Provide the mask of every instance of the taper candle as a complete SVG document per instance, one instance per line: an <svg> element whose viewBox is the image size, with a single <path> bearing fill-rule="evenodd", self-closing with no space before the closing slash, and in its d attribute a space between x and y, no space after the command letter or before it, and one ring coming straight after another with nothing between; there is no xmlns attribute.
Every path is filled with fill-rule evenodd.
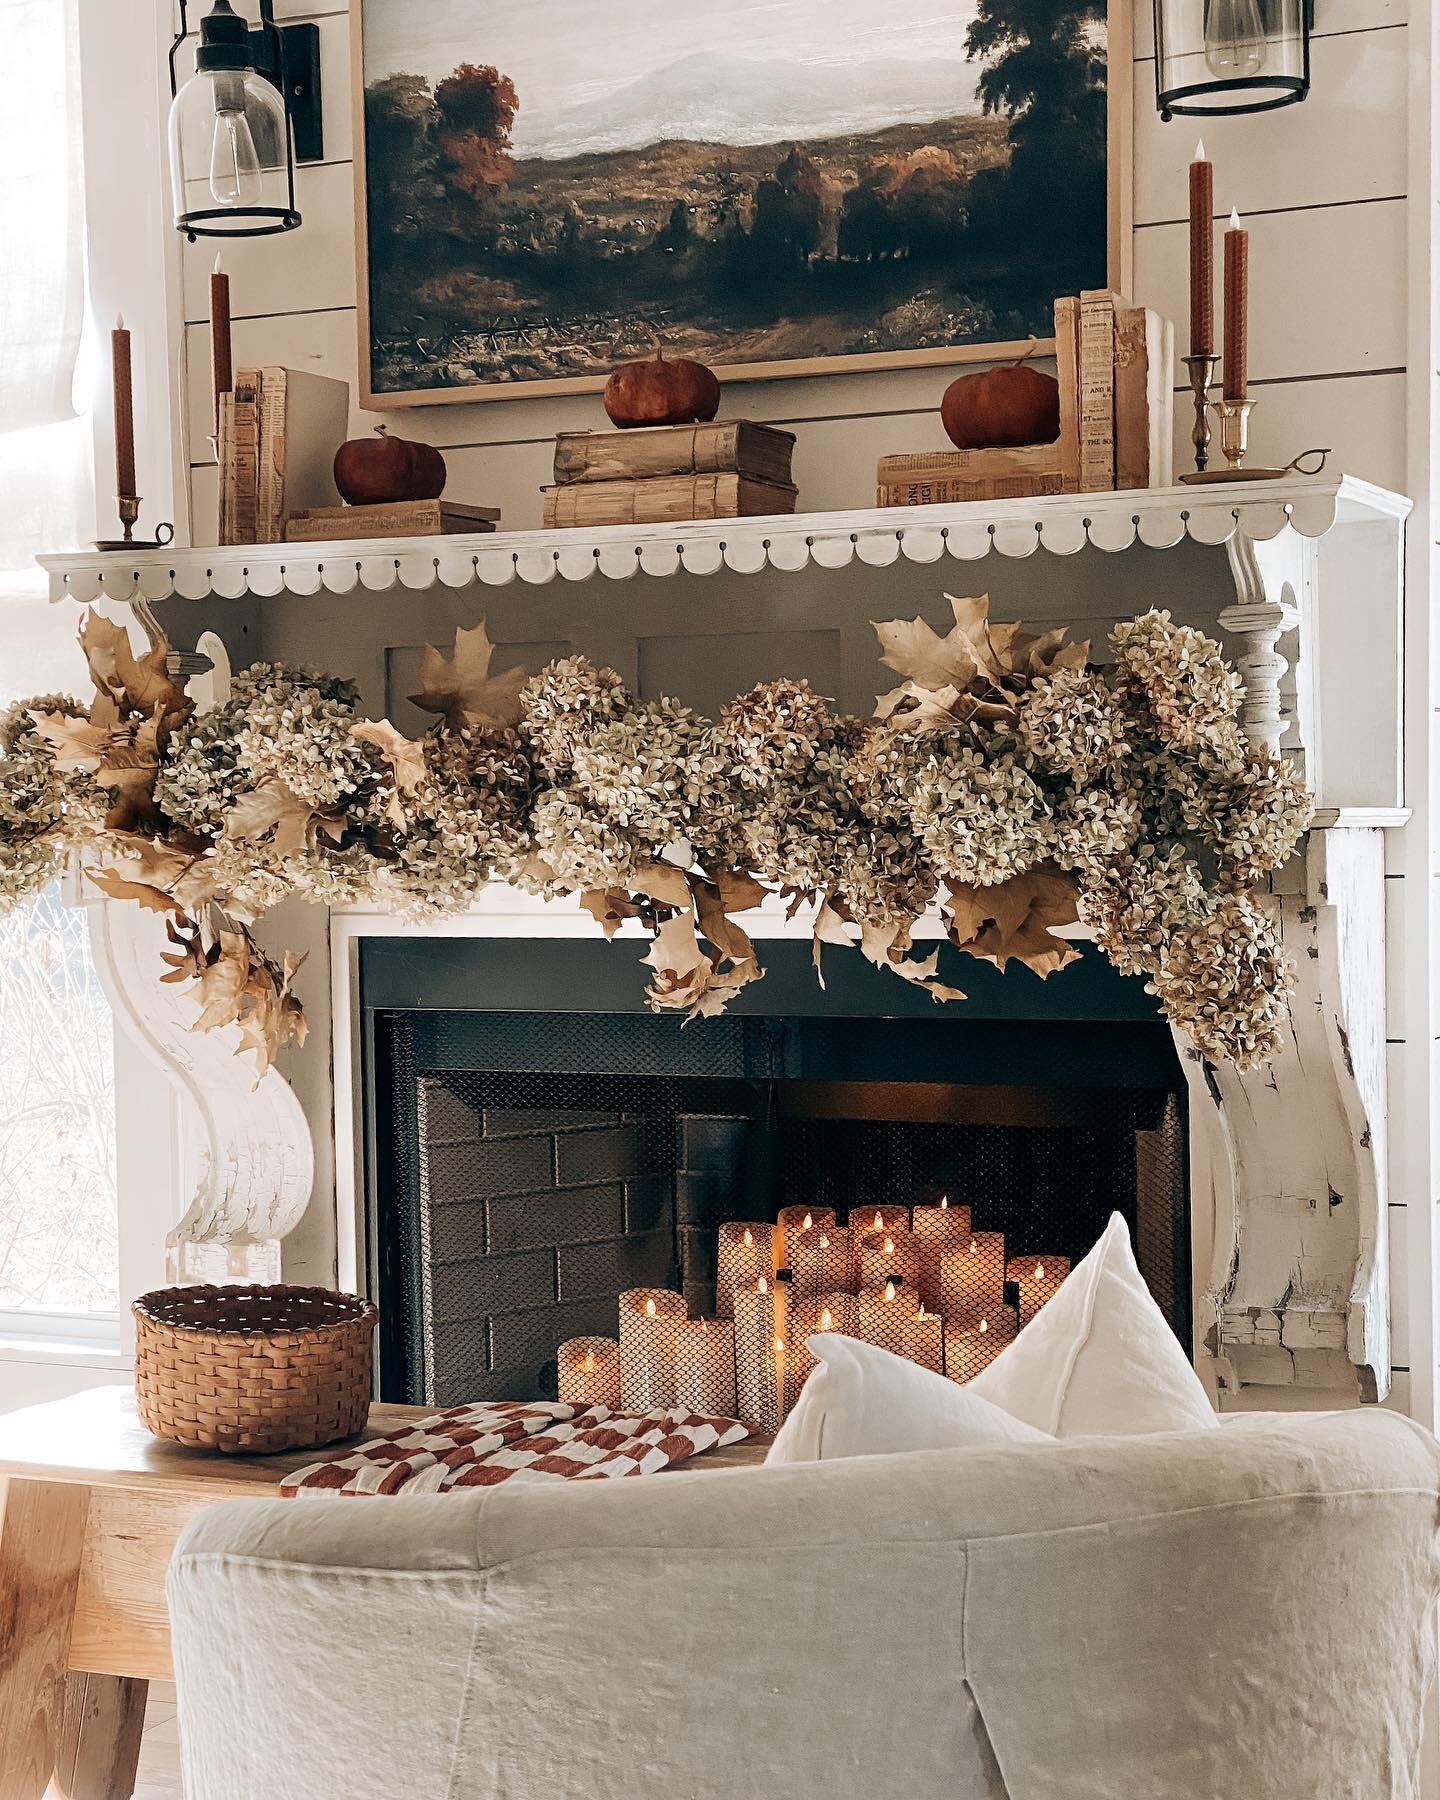
<svg viewBox="0 0 1440 1800"><path fill-rule="evenodd" d="M233 393L234 388L230 278L224 271L221 256L217 255L210 279L210 314L213 408L214 428L218 439L220 424L220 399L223 394Z"/></svg>
<svg viewBox="0 0 1440 1800"><path fill-rule="evenodd" d="M131 336L121 316L112 334L112 361L116 478L116 497L130 499L137 498L134 429Z"/></svg>
<svg viewBox="0 0 1440 1800"><path fill-rule="evenodd" d="M1048 1301L1054 1297L1070 1272L1070 1259L1059 1255L1036 1254L1012 1257L1007 1267L1007 1279L1016 1284L1019 1292L1019 1321L1021 1328L1028 1324Z"/></svg>
<svg viewBox="0 0 1440 1800"><path fill-rule="evenodd" d="M813 1298L818 1295L847 1288L851 1280L851 1233L849 1228L831 1224L801 1232L794 1241L790 1269L797 1299Z"/></svg>
<svg viewBox="0 0 1440 1800"><path fill-rule="evenodd" d="M937 1203L916 1205L912 1217L912 1231L919 1250L918 1283L923 1304L932 1311L942 1311L941 1260L945 1252L968 1248L972 1227L971 1207L963 1204L953 1204L947 1195L942 1195Z"/></svg>
<svg viewBox="0 0 1440 1800"><path fill-rule="evenodd" d="M678 1322L686 1317L687 1305L681 1293L659 1289L630 1289L619 1295L619 1331L621 1374L621 1405L628 1411L643 1412L676 1405L676 1343Z"/></svg>
<svg viewBox="0 0 1440 1800"><path fill-rule="evenodd" d="M588 1336L568 1340L560 1344L557 1354L558 1374L558 1396L561 1402L588 1407L598 1405L614 1409L620 1406L620 1346L615 1339L599 1336Z"/></svg>
<svg viewBox="0 0 1440 1800"><path fill-rule="evenodd" d="M1003 1302L1006 1273L1005 1239L1003 1233L988 1231L973 1232L964 1248L942 1254L941 1290L941 1311L947 1320L958 1319L975 1310L998 1306Z"/></svg>
<svg viewBox="0 0 1440 1800"><path fill-rule="evenodd" d="M1248 232L1244 227L1237 210L1232 209L1229 227L1224 236L1225 333L1223 375L1223 394L1226 401L1244 401L1248 396Z"/></svg>
<svg viewBox="0 0 1440 1800"><path fill-rule="evenodd" d="M889 1279L879 1290L862 1291L859 1297L859 1336L863 1340L901 1356L906 1355L907 1323L914 1319L918 1305L918 1297L913 1287L907 1289L904 1283Z"/></svg>
<svg viewBox="0 0 1440 1800"><path fill-rule="evenodd" d="M1213 164L1207 159L1203 142L1197 142L1194 158L1189 166L1190 225L1190 353L1195 356L1213 356L1215 352L1213 288L1214 284L1213 253Z"/></svg>
<svg viewBox="0 0 1440 1800"><path fill-rule="evenodd" d="M735 1356L735 1326L733 1320L701 1318L683 1320L678 1324L676 1344L677 1402L679 1406L705 1415L732 1418L736 1416L737 1394Z"/></svg>
<svg viewBox="0 0 1440 1800"><path fill-rule="evenodd" d="M906 1321L903 1354L910 1360L937 1373L943 1372L943 1323L939 1313L927 1311L922 1300L917 1312Z"/></svg>
<svg viewBox="0 0 1440 1800"><path fill-rule="evenodd" d="M951 1380L963 1384L982 1372L1015 1337L1018 1329L1018 1319L1014 1308L1004 1304L947 1323L945 1329L945 1373Z"/></svg>
<svg viewBox="0 0 1440 1800"><path fill-rule="evenodd" d="M815 1227L835 1224L837 1215L834 1208L793 1205L780 1209L774 1229L774 1271L788 1270L793 1273L794 1265L793 1259L795 1242L801 1233Z"/></svg>
<svg viewBox="0 0 1440 1800"><path fill-rule="evenodd" d="M721 1317L733 1317L733 1295L736 1288L753 1283L760 1275L773 1273L773 1228L767 1223L752 1221L732 1221L721 1225L718 1236L717 1257L716 1312Z"/></svg>
<svg viewBox="0 0 1440 1800"><path fill-rule="evenodd" d="M919 1292L920 1248L913 1232L897 1229L866 1233L862 1241L860 1261L860 1286L862 1290L881 1288L889 1279L902 1280L915 1292Z"/></svg>
<svg viewBox="0 0 1440 1800"><path fill-rule="evenodd" d="M761 1432L777 1432L787 1413L786 1352L790 1326L790 1286L763 1273L753 1282L734 1289L734 1323L738 1418Z"/></svg>

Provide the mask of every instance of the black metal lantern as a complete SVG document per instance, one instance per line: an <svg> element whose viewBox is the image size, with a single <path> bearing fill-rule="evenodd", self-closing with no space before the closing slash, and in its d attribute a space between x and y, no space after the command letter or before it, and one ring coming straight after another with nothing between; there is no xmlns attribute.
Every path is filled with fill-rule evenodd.
<svg viewBox="0 0 1440 1800"><path fill-rule="evenodd" d="M1164 120L1178 114L1227 115L1268 111L1305 100L1310 88L1310 34L1313 28L1313 0L1154 0L1157 103Z"/></svg>
<svg viewBox="0 0 1440 1800"><path fill-rule="evenodd" d="M177 83L176 58L188 34L187 0L179 0L180 28L170 53L171 106L169 140L175 226L190 238L262 236L292 230L301 224L295 193L295 161L317 160L323 153L317 25L275 26L272 0L260 0L261 24L254 30L227 0L217 0L200 23L195 75L182 84Z"/></svg>

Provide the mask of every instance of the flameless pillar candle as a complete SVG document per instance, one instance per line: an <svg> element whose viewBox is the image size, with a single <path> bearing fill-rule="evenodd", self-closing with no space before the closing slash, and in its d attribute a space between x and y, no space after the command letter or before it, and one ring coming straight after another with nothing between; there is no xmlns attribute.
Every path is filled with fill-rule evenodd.
<svg viewBox="0 0 1440 1800"><path fill-rule="evenodd" d="M847 1288L851 1279L851 1233L849 1228L831 1224L801 1232L794 1240L790 1269L797 1298L809 1298Z"/></svg>
<svg viewBox="0 0 1440 1800"><path fill-rule="evenodd" d="M961 1318L970 1313L1000 1306L1003 1302L1006 1273L1005 1241L1002 1232L973 1232L963 1248L943 1253L941 1269L941 1310L947 1321Z"/></svg>
<svg viewBox="0 0 1440 1800"><path fill-rule="evenodd" d="M732 1418L736 1416L737 1394L735 1356L735 1326L732 1319L702 1319L680 1321L677 1332L677 1402L681 1407L706 1415Z"/></svg>
<svg viewBox="0 0 1440 1800"><path fill-rule="evenodd" d="M962 1384L974 1378L1014 1339L1018 1328L1018 1320L1014 1309L1004 1304L978 1314L947 1323L945 1329L945 1372L951 1380Z"/></svg>
<svg viewBox="0 0 1440 1800"><path fill-rule="evenodd" d="M1215 352L1213 290L1213 220L1214 214L1213 165L1206 157L1203 142L1198 142L1189 170L1190 214L1190 354L1209 358Z"/></svg>
<svg viewBox="0 0 1440 1800"><path fill-rule="evenodd" d="M789 1369L793 1397L797 1397L806 1379L817 1365L817 1360L809 1350L806 1340L816 1333L833 1332L854 1337L859 1337L859 1304L856 1296L844 1291L835 1291L804 1299L796 1297L792 1317Z"/></svg>
<svg viewBox="0 0 1440 1800"><path fill-rule="evenodd" d="M760 1275L773 1274L773 1229L769 1224L755 1221L737 1221L724 1224L719 1228L717 1261L716 1312L721 1317L733 1317L733 1294L738 1287L753 1284Z"/></svg>
<svg viewBox="0 0 1440 1800"><path fill-rule="evenodd" d="M866 1233L861 1246L860 1284L861 1290L882 1288L887 1280L902 1280L918 1294L921 1261L920 1246L912 1232L896 1229L877 1233Z"/></svg>
<svg viewBox="0 0 1440 1800"><path fill-rule="evenodd" d="M922 1303L932 1311L942 1311L941 1264L944 1253L968 1248L972 1229L971 1208L967 1205L953 1205L943 1194L938 1203L917 1205L912 1217L912 1230L919 1252L918 1282Z"/></svg>
<svg viewBox="0 0 1440 1800"><path fill-rule="evenodd" d="M890 1279L880 1290L862 1291L859 1297L859 1336L863 1340L900 1356L906 1355L907 1327L915 1318L918 1302L916 1291Z"/></svg>
<svg viewBox="0 0 1440 1800"><path fill-rule="evenodd" d="M644 1412L659 1408L672 1408L676 1403L676 1342L678 1325L688 1312L682 1294L661 1289L632 1289L619 1295L621 1386L621 1404L627 1411Z"/></svg>
<svg viewBox="0 0 1440 1800"><path fill-rule="evenodd" d="M1007 1267L1007 1279L1017 1285L1019 1292L1019 1324L1022 1329L1057 1292L1070 1271L1070 1261L1062 1256L1038 1254L1012 1257Z"/></svg>
<svg viewBox="0 0 1440 1800"><path fill-rule="evenodd" d="M896 1205L875 1205L851 1208L848 1220L851 1233L852 1266L850 1286L857 1290L863 1285L861 1277L861 1242L869 1233L909 1229L910 1219L909 1209Z"/></svg>
<svg viewBox="0 0 1440 1800"><path fill-rule="evenodd" d="M620 1406L620 1346L614 1338L590 1336L566 1340L558 1349L558 1396L560 1401L585 1407L602 1406L614 1409Z"/></svg>
<svg viewBox="0 0 1440 1800"><path fill-rule="evenodd" d="M943 1372L943 1323L939 1314L927 1311L922 1301L917 1312L906 1321L904 1355L910 1360L937 1373Z"/></svg>
<svg viewBox="0 0 1440 1800"><path fill-rule="evenodd" d="M1248 396L1248 232L1243 226L1237 210L1232 209L1229 227L1224 235L1224 280L1225 326L1223 389L1225 401L1243 402Z"/></svg>
<svg viewBox="0 0 1440 1800"><path fill-rule="evenodd" d="M738 1417L758 1431L773 1433L779 1430L787 1411L787 1352L790 1328L790 1285L763 1274L752 1283L734 1290L735 1317L734 1322Z"/></svg>
<svg viewBox="0 0 1440 1800"><path fill-rule="evenodd" d="M794 1271L794 1251L796 1242L802 1233L813 1228L834 1225L837 1217L835 1210L829 1207L797 1206L784 1207L778 1215L774 1231L774 1267L776 1274L782 1270Z"/></svg>

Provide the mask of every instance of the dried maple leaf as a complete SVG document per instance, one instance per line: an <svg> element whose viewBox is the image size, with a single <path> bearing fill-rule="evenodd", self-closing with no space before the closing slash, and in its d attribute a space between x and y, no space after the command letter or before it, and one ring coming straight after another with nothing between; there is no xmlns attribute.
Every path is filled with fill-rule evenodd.
<svg viewBox="0 0 1440 1800"><path fill-rule="evenodd" d="M225 815L223 834L226 838L246 842L258 842L273 835L272 842L279 855L293 855L314 848L321 833L338 843L346 830L344 814L320 812L298 796L282 781L275 779L236 799Z"/></svg>
<svg viewBox="0 0 1440 1800"><path fill-rule="evenodd" d="M967 999L965 991L938 981L939 949L920 959L910 956L912 922L902 922L884 926L867 923L861 926L860 947L863 955L874 965L926 990L937 1002Z"/></svg>
<svg viewBox="0 0 1440 1800"><path fill-rule="evenodd" d="M129 726L129 733L113 732L104 759L94 772L95 781L113 793L112 803L104 822L106 829L113 832L155 834L163 830L165 821L154 801L154 791L159 772L161 720L158 716Z"/></svg>
<svg viewBox="0 0 1440 1800"><path fill-rule="evenodd" d="M728 966L723 972L723 978L737 990L760 978L762 973L754 945L747 933L729 916L724 895L719 885L693 877L691 883L700 930Z"/></svg>
<svg viewBox="0 0 1440 1800"><path fill-rule="evenodd" d="M422 691L410 697L413 704L444 717L452 730L471 728L494 730L514 725L521 716L519 693L529 677L523 668L516 666L492 677L489 669L495 651L483 620L473 630L457 629L452 654L448 657L432 646L424 649L419 670Z"/></svg>
<svg viewBox="0 0 1440 1800"><path fill-rule="evenodd" d="M822 897L812 927L812 961L820 987L824 989L825 985L822 965L822 947L827 944L850 948L854 942L850 928L853 922L843 904L828 897Z"/></svg>
<svg viewBox="0 0 1440 1800"><path fill-rule="evenodd" d="M199 980L200 1011L193 1028L200 1032L209 1032L240 1021L250 970L250 939L246 931L221 928Z"/></svg>
<svg viewBox="0 0 1440 1800"><path fill-rule="evenodd" d="M647 865L639 870L629 883L630 889L663 906L689 911L693 904L692 883L685 871L670 863L658 862Z"/></svg>
<svg viewBox="0 0 1440 1800"><path fill-rule="evenodd" d="M163 637L140 658L134 656L126 629L90 609L82 625L80 639L98 693L108 696L124 714L152 718L158 713L166 720L193 712L193 704L168 671L169 644Z"/></svg>
<svg viewBox="0 0 1440 1800"><path fill-rule="evenodd" d="M386 812L392 823L401 831L408 829L409 822L403 801L417 791L427 775L424 743L406 737L386 718L379 721L365 721L351 727L351 736L378 749L390 767L396 790L387 805Z"/></svg>
<svg viewBox="0 0 1440 1800"><path fill-rule="evenodd" d="M699 941L695 916L688 911L676 914L657 929L653 946L643 961L656 972L646 992L653 1010L684 1010L689 1018L718 1016L741 989L758 977L758 964L725 972L719 969L720 955L707 953Z"/></svg>
<svg viewBox="0 0 1440 1800"><path fill-rule="evenodd" d="M720 872L714 879L724 906L727 913L743 912L760 907L769 896L770 890L745 871L733 870Z"/></svg>
<svg viewBox="0 0 1440 1800"><path fill-rule="evenodd" d="M607 939L613 939L624 922L641 916L642 908L622 889L591 889L579 894L579 905L601 924Z"/></svg>
<svg viewBox="0 0 1440 1800"><path fill-rule="evenodd" d="M105 846L105 866L87 868L88 878L112 899L132 899L154 911L188 914L213 899L216 891L210 861L203 852L182 848L158 839L116 834L116 841Z"/></svg>
<svg viewBox="0 0 1440 1800"><path fill-rule="evenodd" d="M1052 935L1054 928L1078 922L1077 890L1073 880L1052 864L1044 864L993 887L977 887L960 884L952 886L945 910L950 938L960 949L1003 970L1011 959L1020 962L1043 978L1079 959L1080 953L1073 944Z"/></svg>
<svg viewBox="0 0 1440 1800"><path fill-rule="evenodd" d="M100 767L112 743L112 729L110 725L57 712L40 713L32 710L29 715L36 731L49 745L57 768L63 771L81 770L92 773Z"/></svg>

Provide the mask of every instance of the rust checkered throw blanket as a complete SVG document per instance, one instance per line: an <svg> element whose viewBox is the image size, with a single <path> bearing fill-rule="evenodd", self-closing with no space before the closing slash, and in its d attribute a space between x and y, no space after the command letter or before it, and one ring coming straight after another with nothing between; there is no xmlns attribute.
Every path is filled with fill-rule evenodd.
<svg viewBox="0 0 1440 1800"><path fill-rule="evenodd" d="M646 1475L751 1435L749 1427L733 1419L705 1417L682 1409L623 1416L601 1405L584 1408L562 1403L512 1402L470 1404L441 1411L335 1459L318 1462L289 1475L279 1490L284 1497L424 1494L495 1485L510 1479L596 1479Z"/></svg>

